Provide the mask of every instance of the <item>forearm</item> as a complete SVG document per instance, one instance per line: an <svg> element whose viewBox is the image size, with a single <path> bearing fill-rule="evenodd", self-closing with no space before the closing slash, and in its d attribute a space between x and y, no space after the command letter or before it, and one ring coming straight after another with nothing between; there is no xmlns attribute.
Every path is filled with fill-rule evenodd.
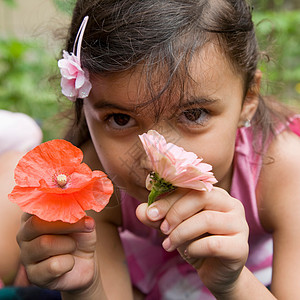
<svg viewBox="0 0 300 300"><path fill-rule="evenodd" d="M244 267L234 287L230 292L222 294L215 294L216 299L221 300L237 300L244 299L242 300L262 299L266 300L270 299L277 299L272 294L246 267Z"/></svg>

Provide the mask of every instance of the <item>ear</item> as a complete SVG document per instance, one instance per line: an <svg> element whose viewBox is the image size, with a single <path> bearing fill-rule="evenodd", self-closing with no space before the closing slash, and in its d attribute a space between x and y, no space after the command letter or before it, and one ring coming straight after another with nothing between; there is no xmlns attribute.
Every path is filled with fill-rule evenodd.
<svg viewBox="0 0 300 300"><path fill-rule="evenodd" d="M251 121L257 109L259 101L259 96L260 88L262 73L260 70L256 70L256 72L254 78L254 82L248 90L242 106L241 112L238 124L238 127L244 127L247 121Z"/></svg>

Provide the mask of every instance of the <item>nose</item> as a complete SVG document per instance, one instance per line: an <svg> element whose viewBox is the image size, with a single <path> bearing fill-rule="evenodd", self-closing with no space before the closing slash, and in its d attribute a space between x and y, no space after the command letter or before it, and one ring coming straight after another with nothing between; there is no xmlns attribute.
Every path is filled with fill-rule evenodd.
<svg viewBox="0 0 300 300"><path fill-rule="evenodd" d="M140 160L140 164L141 168L147 171L147 173L151 173L149 172L153 171L152 169L152 165L150 160L146 154L147 153L143 154Z"/></svg>
<svg viewBox="0 0 300 300"><path fill-rule="evenodd" d="M178 129L174 126L173 126L171 122L167 120L162 120L162 121L154 125L151 129L155 130L161 135L165 138L167 143L172 143L176 144L181 138L182 137Z"/></svg>

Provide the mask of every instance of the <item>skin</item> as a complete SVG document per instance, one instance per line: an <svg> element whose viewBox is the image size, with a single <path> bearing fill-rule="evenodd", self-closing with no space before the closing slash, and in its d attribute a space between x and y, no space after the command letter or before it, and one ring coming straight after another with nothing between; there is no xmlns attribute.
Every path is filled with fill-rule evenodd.
<svg viewBox="0 0 300 300"><path fill-rule="evenodd" d="M14 186L14 169L22 155L22 153L10 151L0 155L0 180L1 184L0 187L0 234L1 238L0 249L0 277L6 285L12 284L17 272L19 264L19 253L20 251L17 243L15 237L19 229L21 216L22 212L17 205L9 201L7 195L10 193Z"/></svg>
<svg viewBox="0 0 300 300"><path fill-rule="evenodd" d="M245 266L248 254L248 230L243 207L240 202L229 195L232 175L232 165L237 127L243 126L246 119L251 119L257 107L260 76L260 72L256 73L255 84L243 100L243 83L240 75L235 73L224 57L210 44L193 61L191 72L195 81L189 84L189 97L178 108L178 98L174 97L158 122L154 123L153 106L136 111L135 106L146 99L148 93L144 93L142 75L137 69L134 73L103 77L91 76L93 88L89 97L84 103L84 111L94 145L88 143L84 149L86 160L92 167L102 167L119 187L141 201L136 213L142 223L158 229L165 237L162 245L166 251L178 250L182 257L195 268L201 280L218 299L274 299L273 295L263 286ZM18 236L23 261L32 282L41 286L63 290L64 299L131 299L143 296L132 290L117 227L123 223L117 197L113 197L109 205L99 214L92 214L93 218L87 217L72 225L59 222L47 223L33 216L24 215L21 229ZM299 196L300 161L295 153L299 153L300 143L292 133L284 133L274 140L267 153L275 159L273 164L264 165L257 190L259 211L262 224L274 236L274 269L272 291L276 297L284 299L296 299L299 276L300 222L294 211L300 205ZM135 151L134 156L128 155L129 151L139 143L138 135L152 128L168 135L169 139L178 137L176 144L203 157L204 161L213 165L213 170L218 182L210 193L179 189L159 200L148 208L146 203L148 192L145 188L145 178L151 169L143 151ZM197 112L197 118L192 118L185 110ZM121 159L126 160L131 168L121 163ZM196 99L206 100L191 104ZM171 114L176 108L177 114Z"/></svg>

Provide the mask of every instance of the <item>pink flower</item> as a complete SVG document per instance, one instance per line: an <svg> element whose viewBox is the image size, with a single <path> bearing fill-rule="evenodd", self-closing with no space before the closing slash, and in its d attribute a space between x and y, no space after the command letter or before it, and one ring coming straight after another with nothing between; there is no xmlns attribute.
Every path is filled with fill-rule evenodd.
<svg viewBox="0 0 300 300"><path fill-rule="evenodd" d="M213 186L217 181L212 172L212 166L206 163L203 163L201 158L198 158L195 153L186 151L181 147L179 147L171 143L167 143L164 137L154 130L150 130L147 134L145 133L139 136L146 152L150 160L153 169L153 173L149 175L146 181L149 188L149 181L154 187L156 182L159 182L159 186L163 181L164 188L162 189L157 186L156 189L161 189L162 192L166 192L165 187L170 183L173 187L181 187L204 191L210 191Z"/></svg>
<svg viewBox="0 0 300 300"><path fill-rule="evenodd" d="M87 71L81 68L80 61L78 57L71 52L71 56L67 51L63 51L63 59L58 60L58 66L60 70L62 77L61 82L62 92L69 100L74 101L78 98L85 98L88 96L92 86L89 80L89 75Z"/></svg>
<svg viewBox="0 0 300 300"><path fill-rule="evenodd" d="M87 15L83 20L78 31L73 47L73 52L69 54L67 51L63 51L63 59L58 60L58 66L60 70L62 77L61 81L62 93L70 100L75 102L77 97L82 99L88 97L90 91L92 86L89 80L89 74L87 70L83 70L81 64L81 48L84 32L89 18Z"/></svg>

